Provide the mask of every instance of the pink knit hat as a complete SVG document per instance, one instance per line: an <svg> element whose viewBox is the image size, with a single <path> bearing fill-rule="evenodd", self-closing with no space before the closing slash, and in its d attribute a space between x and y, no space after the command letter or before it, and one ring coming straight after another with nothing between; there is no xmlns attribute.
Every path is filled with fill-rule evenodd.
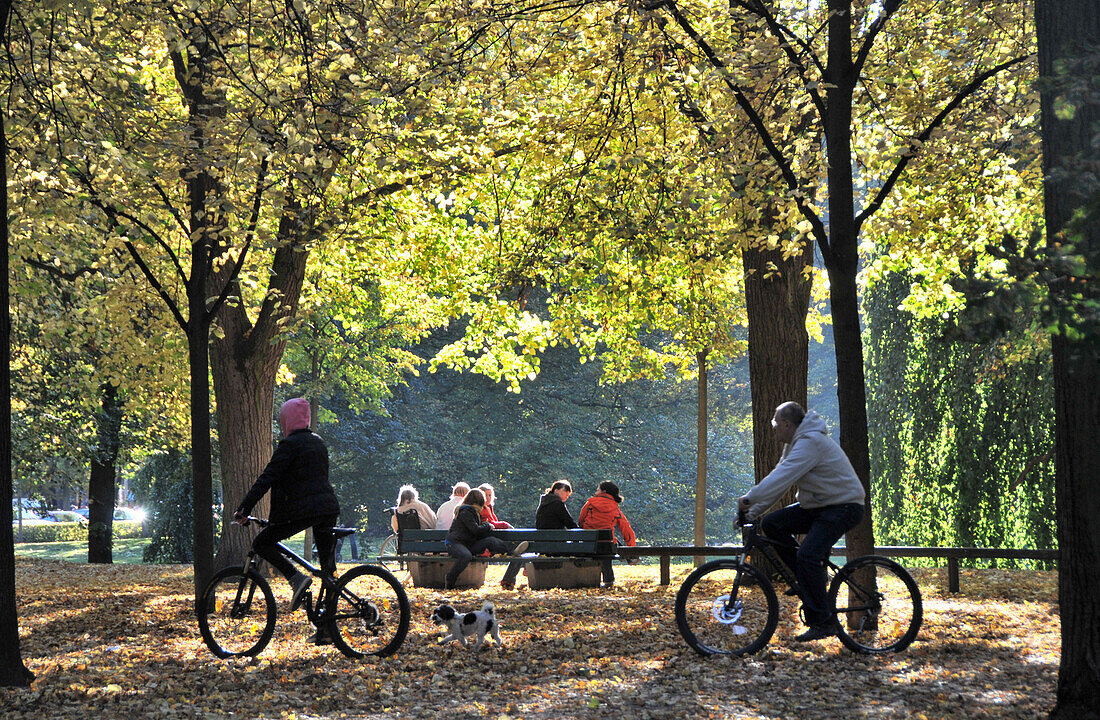
<svg viewBox="0 0 1100 720"><path fill-rule="evenodd" d="M310 428L311 419L310 404L305 398L296 398L287 401L280 406L279 417L283 436L287 437L297 430Z"/></svg>

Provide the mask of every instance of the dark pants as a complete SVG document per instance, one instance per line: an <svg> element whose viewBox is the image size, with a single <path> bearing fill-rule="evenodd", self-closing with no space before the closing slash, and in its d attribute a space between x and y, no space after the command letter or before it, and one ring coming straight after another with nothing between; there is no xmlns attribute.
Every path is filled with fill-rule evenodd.
<svg viewBox="0 0 1100 720"><path fill-rule="evenodd" d="M285 523L272 524L261 530L254 539L252 545L257 554L268 562L288 580L298 572L297 568L278 551L276 544L311 527L314 527L314 539L322 568L329 573L334 573L336 569L334 556L335 540L330 532L317 532L318 527L328 529L334 527L338 516L334 515L330 517L313 518Z"/></svg>
<svg viewBox="0 0 1100 720"><path fill-rule="evenodd" d="M601 559L601 568L602 580L604 584L609 586L613 584L615 579L612 562L612 558L608 557Z"/></svg>
<svg viewBox="0 0 1100 720"><path fill-rule="evenodd" d="M448 552L455 560L445 578L445 584L448 589L455 587L459 576L475 555L480 555L487 550L494 554L507 554L510 549L509 545L499 538L493 537L488 537L476 541L468 546L464 544L447 540L446 547ZM524 563L521 559L509 563L502 581L509 584L513 583Z"/></svg>
<svg viewBox="0 0 1100 720"><path fill-rule="evenodd" d="M864 509L862 504L843 504L805 510L797 502L765 516L761 521L761 529L766 537L788 545L777 549L782 560L794 570L797 580L803 589L802 598L807 625L819 625L832 620L832 610L827 604L825 562L829 557L835 543L862 520ZM805 534L804 539L795 553L795 534Z"/></svg>

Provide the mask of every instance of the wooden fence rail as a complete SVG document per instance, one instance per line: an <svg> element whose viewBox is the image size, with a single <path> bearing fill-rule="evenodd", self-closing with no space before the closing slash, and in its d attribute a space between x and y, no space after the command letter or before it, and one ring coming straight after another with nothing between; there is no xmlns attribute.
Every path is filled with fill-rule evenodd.
<svg viewBox="0 0 1100 720"><path fill-rule="evenodd" d="M873 553L889 557L946 559L948 570L948 590L952 593L959 593L959 561L966 559L1025 559L1049 561L1057 561L1057 550L1049 549L936 547L901 546L877 546ZM660 583L666 585L671 583L671 558L687 556L734 556L740 554L742 548L738 546L620 546L617 551L622 558L658 557L660 561ZM834 555L844 555L845 547L836 547Z"/></svg>

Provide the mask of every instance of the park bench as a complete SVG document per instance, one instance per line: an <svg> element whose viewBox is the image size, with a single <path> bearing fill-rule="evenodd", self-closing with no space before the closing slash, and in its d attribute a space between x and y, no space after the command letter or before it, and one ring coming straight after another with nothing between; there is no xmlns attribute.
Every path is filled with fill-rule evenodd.
<svg viewBox="0 0 1100 720"><path fill-rule="evenodd" d="M1057 551L1051 549L988 548L895 546L879 546L874 548L874 554L890 557L914 557L946 559L948 571L948 591L954 593L960 592L959 565L960 559L1026 559L1052 562L1057 559ZM658 557L660 564L660 584L667 585L671 582L671 557L699 556L708 559L737 556L741 551L741 546L705 546L699 547L678 545L674 546L639 546L618 548L618 554L622 559L652 557ZM846 551L842 545L834 548L834 555L843 556Z"/></svg>
<svg viewBox="0 0 1100 720"><path fill-rule="evenodd" d="M510 544L526 541L530 544L521 560L528 563L528 584L533 589L600 587L600 562L615 555L616 549L610 530L564 529L560 530L512 529L496 529L491 534ZM446 530L413 530L403 531L400 553L383 559L406 562L415 587L443 588L445 575L454 559L447 554L445 544ZM510 556L479 557L474 558L458 579L458 588L475 588L483 585L487 563L507 563L518 559Z"/></svg>

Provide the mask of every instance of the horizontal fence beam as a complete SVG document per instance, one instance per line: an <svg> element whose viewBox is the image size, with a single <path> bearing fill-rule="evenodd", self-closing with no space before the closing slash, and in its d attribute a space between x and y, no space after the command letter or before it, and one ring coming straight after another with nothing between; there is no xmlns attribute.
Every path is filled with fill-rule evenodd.
<svg viewBox="0 0 1100 720"><path fill-rule="evenodd" d="M936 547L914 546L876 546L873 553L889 557L946 558L948 569L948 588L951 593L959 593L959 559L1025 559L1051 561L1057 561L1058 551L1053 549ZM672 556L728 556L739 555L743 548L735 545L711 546L622 546L618 548L619 555L624 558L658 557L660 561L660 584L670 585L670 565ZM834 555L846 555L846 547L834 547Z"/></svg>

